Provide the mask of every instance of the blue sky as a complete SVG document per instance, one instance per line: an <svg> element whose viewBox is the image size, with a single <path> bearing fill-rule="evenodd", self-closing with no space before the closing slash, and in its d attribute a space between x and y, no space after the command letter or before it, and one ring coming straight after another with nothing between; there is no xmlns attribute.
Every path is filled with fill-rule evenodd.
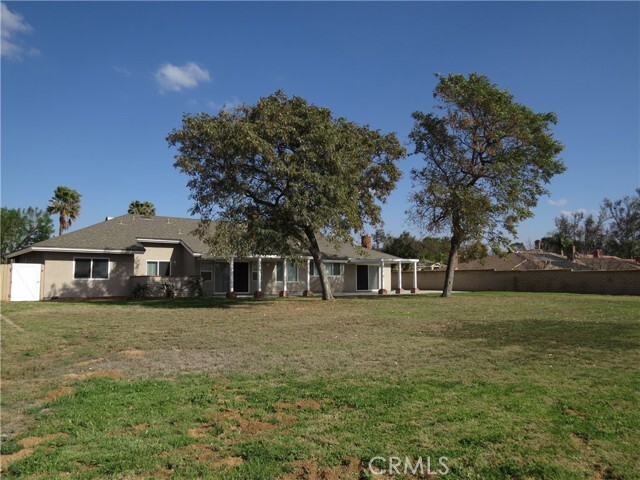
<svg viewBox="0 0 640 480"><path fill-rule="evenodd" d="M191 205L185 177L173 168L173 153L164 137L180 124L182 112L217 112L224 104L252 103L278 89L331 109L336 114L383 131L395 131L406 146L413 110L432 111L435 73L482 73L536 111L554 111L560 119L554 134L566 145L562 157L569 169L550 184L551 196L540 199L534 218L520 225L519 238L524 242L546 234L561 211L596 211L603 197L616 198L631 194L640 184L640 2L513 3L509 2L407 3L252 3L6 2L2 9L1 205L10 207L45 206L57 185L73 187L82 194L82 214L72 228L82 227L125 212L131 199L153 201L160 215L187 216ZM383 211L387 231L396 234L412 227L405 223L411 168L422 164L419 158L411 157L399 164L405 174Z"/></svg>

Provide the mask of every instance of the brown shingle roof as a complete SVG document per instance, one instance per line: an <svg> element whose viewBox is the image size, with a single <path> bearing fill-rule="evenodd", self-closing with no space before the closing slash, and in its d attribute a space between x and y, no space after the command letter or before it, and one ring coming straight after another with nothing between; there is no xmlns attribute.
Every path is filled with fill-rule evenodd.
<svg viewBox="0 0 640 480"><path fill-rule="evenodd" d="M207 245L197 236L192 233L198 226L198 219L155 216L149 217L128 214L109 219L82 229L71 232L36 243L31 247L42 248L69 249L86 249L143 252L145 248L138 239L146 239L176 241L181 241L193 252L205 255L208 251ZM336 247L325 239L321 238L319 242L321 249L329 259L346 259L350 258L373 259L398 259L398 257L374 250L363 250L349 244L341 244Z"/></svg>

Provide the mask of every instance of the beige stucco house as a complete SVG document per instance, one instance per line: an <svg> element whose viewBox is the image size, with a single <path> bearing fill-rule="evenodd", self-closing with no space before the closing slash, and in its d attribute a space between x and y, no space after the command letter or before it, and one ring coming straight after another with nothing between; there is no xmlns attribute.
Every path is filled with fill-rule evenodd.
<svg viewBox="0 0 640 480"><path fill-rule="evenodd" d="M137 284L166 282L180 283L196 276L202 277L205 295L227 294L232 291L238 294L299 294L322 291L312 258L303 256L302 266L295 266L276 256L268 255L228 259L214 257L208 254L207 245L193 233L199 222L194 219L153 216L122 215L82 229L49 239L8 255L12 262L42 264L41 299L67 298L129 297ZM346 244L336 247L328 243L321 245L330 282L336 293L371 293L391 290L391 268L408 263L416 265L417 260L399 258L371 249L370 240L362 247Z"/></svg>

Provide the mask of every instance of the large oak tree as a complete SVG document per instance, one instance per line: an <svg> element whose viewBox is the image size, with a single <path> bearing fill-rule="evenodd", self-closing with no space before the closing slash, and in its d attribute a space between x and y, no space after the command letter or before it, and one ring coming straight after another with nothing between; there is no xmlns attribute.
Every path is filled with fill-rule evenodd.
<svg viewBox="0 0 640 480"><path fill-rule="evenodd" d="M167 138L170 145L178 147L175 166L191 177L188 183L194 203L191 211L202 218L198 232L215 254L224 255L276 254L296 260L302 252L310 252L320 276L324 300L333 298L325 270L319 241L322 235L335 244L353 241L353 235L363 231L366 225L381 225L381 202L385 201L401 175L395 163L406 154L395 134L385 134L332 115L331 111L308 103L301 97L289 97L279 91L251 105L245 105L213 115L204 113L184 115L181 129L172 131ZM215 229L209 229L210 220L219 220Z"/></svg>
<svg viewBox="0 0 640 480"><path fill-rule="evenodd" d="M510 93L497 87L485 76L473 73L468 76L454 74L436 76L439 80L434 92L437 113L414 112L413 117L415 121L410 137L415 145L415 153L423 156L426 164L423 168L412 170L412 177L417 187L412 194L413 207L411 216L416 223L431 231L450 231L450 249L443 296L449 296L453 286L454 266L460 246L464 243L484 240L495 248L509 244L519 222L530 217L539 197L547 193L545 186L554 175L564 172L565 168L558 156L564 146L552 136L551 127L558 121L554 113L537 113L525 106L516 102Z"/></svg>

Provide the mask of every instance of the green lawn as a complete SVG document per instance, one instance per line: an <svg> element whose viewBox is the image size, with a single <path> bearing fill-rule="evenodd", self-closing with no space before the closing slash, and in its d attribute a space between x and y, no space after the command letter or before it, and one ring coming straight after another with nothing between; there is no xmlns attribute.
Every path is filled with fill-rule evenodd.
<svg viewBox="0 0 640 480"><path fill-rule="evenodd" d="M431 295L340 299L334 302L297 298L256 301L229 301L221 299L120 302L59 302L2 304L2 314L19 328L2 321L2 377L3 474L4 478L153 478L298 479L391 478L370 473L367 466L373 457L408 457L414 466L419 458L431 460L431 472L438 472L440 456L450 471L438 478L493 479L640 479L640 298L550 294L478 293L443 299ZM378 458L377 468L389 467Z"/></svg>

